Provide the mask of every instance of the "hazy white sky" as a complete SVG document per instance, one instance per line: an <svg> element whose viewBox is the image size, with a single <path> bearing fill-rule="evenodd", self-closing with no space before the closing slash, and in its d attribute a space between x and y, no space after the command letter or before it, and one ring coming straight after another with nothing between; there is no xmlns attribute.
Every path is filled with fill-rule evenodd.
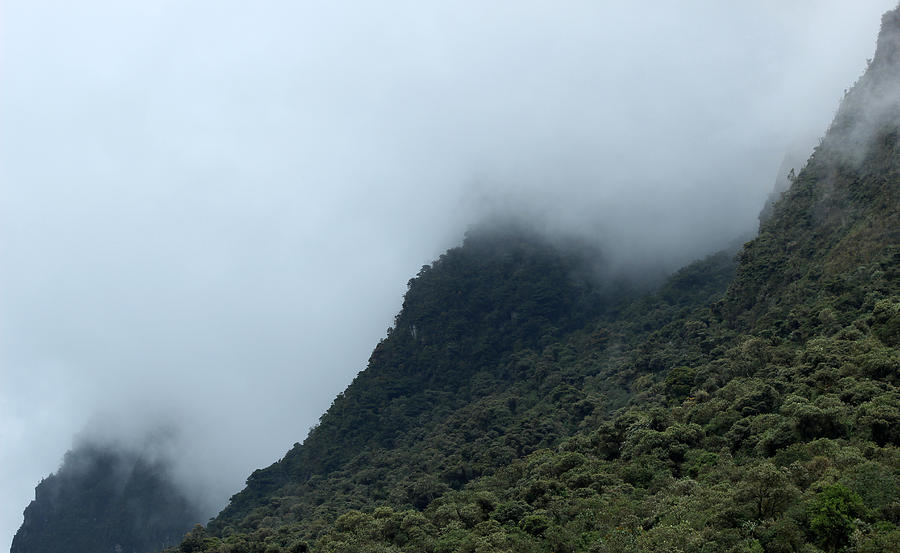
<svg viewBox="0 0 900 553"><path fill-rule="evenodd" d="M38 480L55 470L75 434L99 420L113 434L133 436L158 423L181 427L180 472L206 489L218 508L255 468L274 461L304 434L364 363L399 307L408 277L462 237L467 225L497 208L526 210L547 226L594 237L621 262L656 260L670 267L704 254L752 228L786 149L809 146L823 133L845 89L861 74L874 49L880 14L896 5L895 0L624 1L350 2L199 0L135 2L88 0L0 0L0 498L0 540L11 540Z"/></svg>

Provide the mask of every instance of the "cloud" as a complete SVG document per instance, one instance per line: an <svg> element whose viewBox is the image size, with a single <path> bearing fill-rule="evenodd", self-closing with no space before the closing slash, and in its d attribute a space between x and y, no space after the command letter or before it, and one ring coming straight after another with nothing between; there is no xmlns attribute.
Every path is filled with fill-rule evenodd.
<svg viewBox="0 0 900 553"><path fill-rule="evenodd" d="M460 240L467 226L495 210L526 210L549 228L588 235L628 262L676 266L752 229L783 155L799 136L812 145L832 117L843 90L860 75L874 48L879 16L894 0L857 5L835 0L733 4L717 2L381 2L370 6L347 2L217 1L129 3L102 1L7 0L0 7L0 387L1 487L6 498L0 529L11 537L38 479L56 469L72 438L99 415L136 425L176 424L183 430L185 470L222 503L254 468L271 463L302 435L360 368L399 308L406 282L420 267Z"/></svg>

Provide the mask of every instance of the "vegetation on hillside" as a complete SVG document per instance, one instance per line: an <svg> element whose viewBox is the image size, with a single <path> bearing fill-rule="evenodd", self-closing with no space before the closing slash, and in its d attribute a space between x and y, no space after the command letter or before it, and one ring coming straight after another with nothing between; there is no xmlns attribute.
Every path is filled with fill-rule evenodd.
<svg viewBox="0 0 900 553"><path fill-rule="evenodd" d="M657 293L632 300L608 319L597 315L580 328L536 346L512 350L492 372L461 382L485 390L454 405L435 400L429 424L417 425L392 444L365 450L336 471L284 485L243 512L244 517L219 518L206 530L198 527L182 545L182 551L259 552L296 551L403 552L508 551L889 551L900 542L900 456L900 396L897 389L898 353L894 339L900 303L898 249L885 246L876 260L828 280L814 278L821 263L811 259L800 281L807 290L775 285L770 309L751 316L735 304L744 298L736 289L754 267L747 265L758 245L745 247L738 279L728 294L720 296L732 270L725 255L716 256L680 271ZM789 304L789 323L775 317ZM768 259L773 264L798 263L802 260ZM339 412L328 411L320 428ZM826 261L835 250L821 249ZM764 230L759 242L773 238Z"/></svg>

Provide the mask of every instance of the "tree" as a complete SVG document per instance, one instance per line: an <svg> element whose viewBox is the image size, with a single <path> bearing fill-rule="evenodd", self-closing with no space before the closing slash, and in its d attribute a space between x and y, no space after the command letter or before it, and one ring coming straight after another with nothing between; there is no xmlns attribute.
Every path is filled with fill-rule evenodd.
<svg viewBox="0 0 900 553"><path fill-rule="evenodd" d="M737 492L737 500L749 503L756 519L773 518L785 510L798 495L798 490L791 484L787 470L775 466L771 463L767 462L748 468Z"/></svg>
<svg viewBox="0 0 900 553"><path fill-rule="evenodd" d="M864 513L864 508L861 498L855 493L841 484L834 484L824 489L814 500L808 511L810 529L816 542L830 553L836 552L848 544L851 534L856 527L855 519Z"/></svg>

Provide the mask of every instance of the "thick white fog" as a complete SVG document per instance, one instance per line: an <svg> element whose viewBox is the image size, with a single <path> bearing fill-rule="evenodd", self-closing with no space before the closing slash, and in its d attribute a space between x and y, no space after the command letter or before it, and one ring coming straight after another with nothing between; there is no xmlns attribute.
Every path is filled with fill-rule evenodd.
<svg viewBox="0 0 900 553"><path fill-rule="evenodd" d="M38 481L57 468L76 433L104 434L128 441L159 425L178 428L178 476L194 484L214 515L252 470L277 460L308 429L361 368L400 306L407 280L446 248L459 243L468 225L497 210L525 212L550 229L580 233L602 244L616 262L676 267L750 231L788 150L810 151L874 50L880 18L897 0L644 1L350 2L199 0L118 1L0 0L0 498L0 539L11 540Z"/></svg>

